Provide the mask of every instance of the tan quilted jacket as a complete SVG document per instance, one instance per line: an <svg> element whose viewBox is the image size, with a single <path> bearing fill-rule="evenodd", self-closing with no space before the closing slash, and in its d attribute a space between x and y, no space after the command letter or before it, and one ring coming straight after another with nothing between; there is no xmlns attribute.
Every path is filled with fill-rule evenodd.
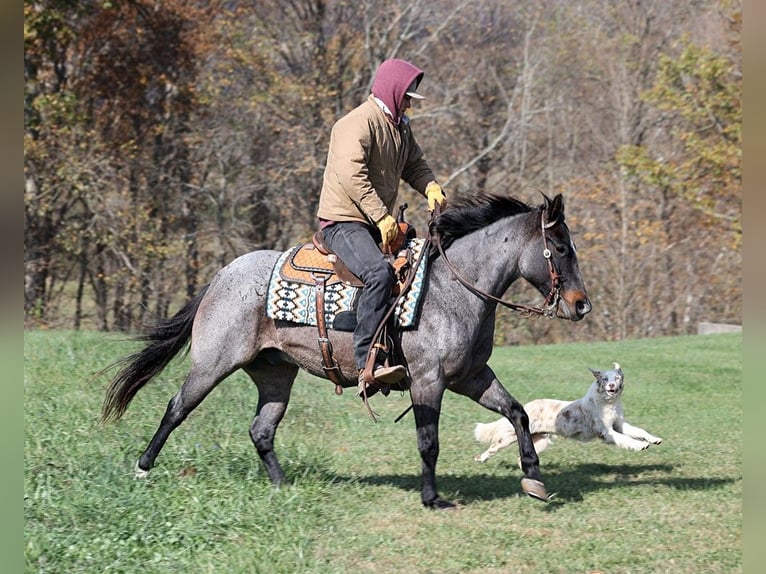
<svg viewBox="0 0 766 574"><path fill-rule="evenodd" d="M400 178L423 195L427 184L435 179L414 137L407 121L401 121L399 126L393 125L371 95L365 102L337 121L332 129L327 160L317 214L319 218L331 221L359 221L365 223L375 223L388 214L393 214L396 205Z"/></svg>

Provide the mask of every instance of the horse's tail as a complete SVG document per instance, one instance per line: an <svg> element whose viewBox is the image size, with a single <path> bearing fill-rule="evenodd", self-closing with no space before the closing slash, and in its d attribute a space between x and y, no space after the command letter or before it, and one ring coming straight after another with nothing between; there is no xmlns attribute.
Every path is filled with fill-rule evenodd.
<svg viewBox="0 0 766 574"><path fill-rule="evenodd" d="M210 285L205 285L200 292L171 318L161 320L147 329L137 340L149 342L142 350L121 359L109 366L106 370L119 365L124 365L112 380L107 390L102 409L101 422L116 421L123 415L131 401L141 388L164 369L168 364L187 344L191 337L193 321L201 301Z"/></svg>

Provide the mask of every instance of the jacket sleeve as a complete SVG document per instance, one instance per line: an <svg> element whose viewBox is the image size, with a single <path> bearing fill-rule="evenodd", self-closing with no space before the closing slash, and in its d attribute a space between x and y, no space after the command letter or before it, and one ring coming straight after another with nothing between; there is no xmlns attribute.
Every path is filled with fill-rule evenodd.
<svg viewBox="0 0 766 574"><path fill-rule="evenodd" d="M338 122L333 129L330 145L331 162L330 167L337 182L352 202L373 222L377 222L389 213L387 208L376 192L369 178L368 163L372 140L371 130L367 122L352 121Z"/></svg>
<svg viewBox="0 0 766 574"><path fill-rule="evenodd" d="M410 129L409 136L411 139L410 152L401 178L422 195L425 195L425 189L428 183L435 181L435 177L427 162L421 149Z"/></svg>

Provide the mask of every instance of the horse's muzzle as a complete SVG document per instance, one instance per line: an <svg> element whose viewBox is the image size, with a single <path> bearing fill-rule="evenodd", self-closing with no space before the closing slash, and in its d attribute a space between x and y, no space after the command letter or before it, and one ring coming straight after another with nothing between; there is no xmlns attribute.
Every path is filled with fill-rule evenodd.
<svg viewBox="0 0 766 574"><path fill-rule="evenodd" d="M573 321L579 321L592 310L592 306L587 295L584 291L562 291L561 298L563 305L559 305L562 309L564 317Z"/></svg>

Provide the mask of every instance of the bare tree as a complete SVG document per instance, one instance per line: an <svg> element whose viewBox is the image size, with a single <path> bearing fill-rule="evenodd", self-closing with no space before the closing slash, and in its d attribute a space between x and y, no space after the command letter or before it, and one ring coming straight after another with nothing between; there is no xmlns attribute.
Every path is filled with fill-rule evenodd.
<svg viewBox="0 0 766 574"><path fill-rule="evenodd" d="M189 1L105 3L25 2L25 314L27 322L127 330L147 313L166 315L232 258L252 249L284 249L307 238L316 226L315 215L331 126L337 118L365 100L379 62L392 57L409 59L426 71L425 100L412 118L418 139L449 198L480 193L512 194L535 203L539 192L565 194L568 218L595 310L577 326L548 321L528 321L500 312L497 343L602 339L690 332L699 319L737 321L741 310L740 203L741 57L739 47L740 3L736 0L696 0L679 4L653 0L543 0L509 3L499 0L392 1L310 0L198 3ZM407 217L423 233L428 223L424 200L403 184L401 197L411 206ZM516 284L510 298L534 301L540 294Z"/></svg>

